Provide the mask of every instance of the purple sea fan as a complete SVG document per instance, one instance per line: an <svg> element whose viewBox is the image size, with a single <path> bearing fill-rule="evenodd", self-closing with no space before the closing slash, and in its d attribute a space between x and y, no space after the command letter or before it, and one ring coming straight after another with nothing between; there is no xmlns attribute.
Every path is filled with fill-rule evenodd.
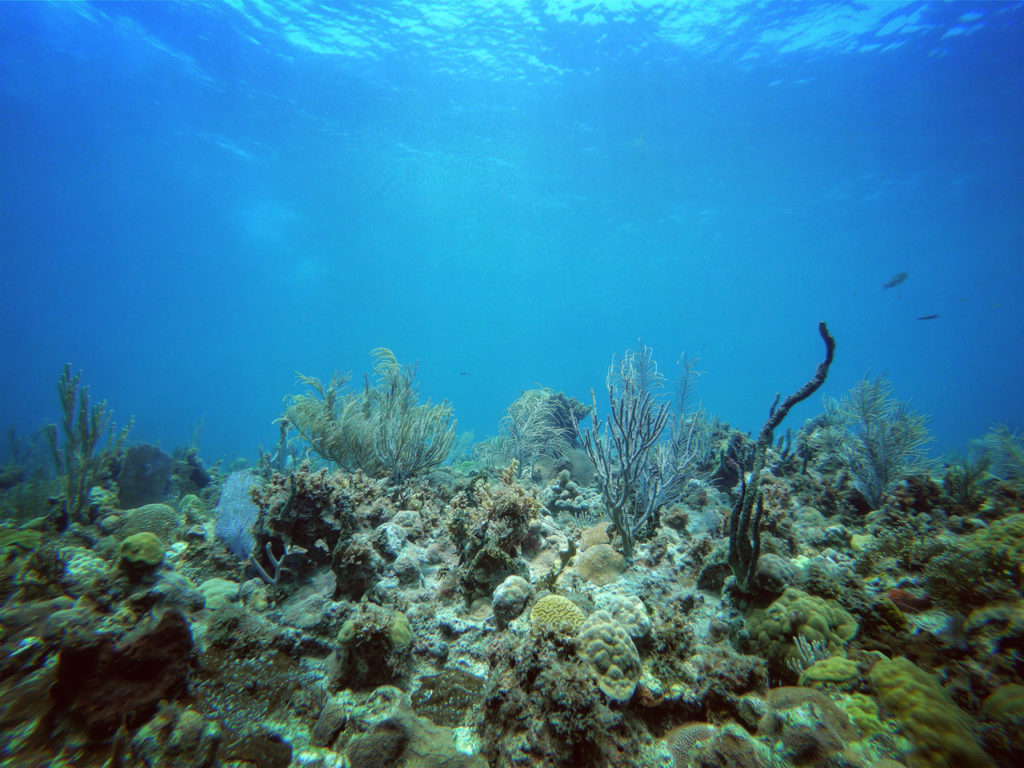
<svg viewBox="0 0 1024 768"><path fill-rule="evenodd" d="M225 481L215 513L215 533L225 544L232 553L242 560L248 559L254 545L254 539L251 530L257 519L260 508L251 500L250 489L259 483L258 477L250 471L237 471L230 474Z"/></svg>

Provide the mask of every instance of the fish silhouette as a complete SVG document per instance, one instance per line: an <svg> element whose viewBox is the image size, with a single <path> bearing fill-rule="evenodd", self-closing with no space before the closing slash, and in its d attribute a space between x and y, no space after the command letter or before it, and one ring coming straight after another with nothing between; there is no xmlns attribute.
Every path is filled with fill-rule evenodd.
<svg viewBox="0 0 1024 768"><path fill-rule="evenodd" d="M941 316L938 314L928 314L917 317L918 320L932 320L937 319Z"/></svg>
<svg viewBox="0 0 1024 768"><path fill-rule="evenodd" d="M883 285L883 289L888 289L897 286L905 281L908 276L908 272L901 272L894 275Z"/></svg>

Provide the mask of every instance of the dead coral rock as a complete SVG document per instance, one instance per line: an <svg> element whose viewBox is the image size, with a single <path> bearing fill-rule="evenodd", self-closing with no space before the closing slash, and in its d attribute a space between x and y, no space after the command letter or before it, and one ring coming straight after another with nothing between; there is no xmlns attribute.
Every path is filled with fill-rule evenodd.
<svg viewBox="0 0 1024 768"><path fill-rule="evenodd" d="M756 565L753 577L754 588L761 594L776 596L781 595L785 589L793 584L796 578L796 570L789 561L776 554L766 553L760 556Z"/></svg>
<svg viewBox="0 0 1024 768"><path fill-rule="evenodd" d="M44 628L49 622L51 616L73 609L75 601L65 595L53 599L13 604L0 610L0 628L2 628L4 643L13 646L27 636L45 634ZM0 659L0 670L5 669L9 658L5 653Z"/></svg>
<svg viewBox="0 0 1024 768"><path fill-rule="evenodd" d="M409 735L404 723L397 719L390 719L379 723L366 733L355 736L347 747L346 752L350 764L368 768L389 768L397 764L409 741Z"/></svg>
<svg viewBox="0 0 1024 768"><path fill-rule="evenodd" d="M384 566L384 561L373 548L365 534L359 534L350 539L342 539L333 552L331 568L337 578L334 599L339 600L343 598L358 601L378 583Z"/></svg>
<svg viewBox="0 0 1024 768"><path fill-rule="evenodd" d="M280 552L287 544L302 548L311 561L319 565L328 563L340 541L345 540L356 527L356 501L354 497L357 477L341 471L332 473L322 470L314 472L304 467L286 476L277 473L253 494L260 509L260 518L255 530L256 552L263 552L267 543L271 542L275 552Z"/></svg>
<svg viewBox="0 0 1024 768"><path fill-rule="evenodd" d="M80 723L94 740L104 741L112 737L124 718L129 728L136 728L154 715L161 700L174 701L186 693L191 660L192 640L189 624L180 611L172 609L165 612L155 627L118 644L109 636L99 636L81 644L67 638L59 651L56 682L51 689L55 710Z"/></svg>
<svg viewBox="0 0 1024 768"><path fill-rule="evenodd" d="M411 696L411 704L416 714L427 718L437 725L448 727L463 725L470 715L481 703L486 680L456 668L448 668L435 675L425 676L419 680L419 687Z"/></svg>
<svg viewBox="0 0 1024 768"><path fill-rule="evenodd" d="M403 681L411 667L413 633L405 614L367 602L359 605L356 610L340 629L337 635L335 651L330 665L332 669L332 684L338 687L349 687L359 689L371 688L390 683Z"/></svg>
<svg viewBox="0 0 1024 768"><path fill-rule="evenodd" d="M292 747L278 734L271 731L261 724L249 729L225 749L225 757L230 760L263 768L288 768L292 758Z"/></svg>
<svg viewBox="0 0 1024 768"><path fill-rule="evenodd" d="M893 490L892 494L894 507L898 510L907 514L929 514L942 503L942 489L937 483L926 476L912 476L907 478Z"/></svg>
<svg viewBox="0 0 1024 768"><path fill-rule="evenodd" d="M807 722L815 722L823 732L827 733L829 742L844 743L858 738L858 731L852 724L847 714L824 692L816 689L794 686L783 686L768 690L765 695L749 694L742 698L739 708L740 718L750 726L757 725L759 732L777 732L785 736L785 731ZM794 748L807 739L794 737ZM771 717L771 729L764 721Z"/></svg>
<svg viewBox="0 0 1024 768"><path fill-rule="evenodd" d="M361 768L487 768L482 758L461 753L455 746L452 730L435 724L413 713L407 695L392 687L386 686L377 689L357 710L357 714L348 725L359 730L349 738L345 751L349 766Z"/></svg>
<svg viewBox="0 0 1024 768"><path fill-rule="evenodd" d="M621 707L610 704L598 691L590 665L576 653L572 639L553 631L546 631L524 643L504 632L494 637L488 648L489 669L478 729L487 763L492 768L509 768L542 764L548 768L607 768L624 765L623 755L637 754L645 734L636 718L627 717Z"/></svg>
<svg viewBox="0 0 1024 768"><path fill-rule="evenodd" d="M705 713L710 716L724 716L733 717L738 713L741 703L741 698L752 691L764 688L767 680L767 669L764 660L759 657L740 654L733 650L726 644L712 645L697 645L687 659L674 670L683 685L679 703L694 713ZM673 665L663 662L662 669L671 670Z"/></svg>
<svg viewBox="0 0 1024 768"><path fill-rule="evenodd" d="M829 757L843 749L844 744L832 730L822 727L816 727L802 723L793 723L783 728L781 737L783 745L794 763L798 765L822 765Z"/></svg>
<svg viewBox="0 0 1024 768"><path fill-rule="evenodd" d="M213 768L218 765L217 756L223 734L218 723L208 721L195 709L182 709L177 705L162 705L156 716L132 734L130 740L130 748L135 764L150 766L172 766L184 768ZM113 759L108 765L117 765ZM115 742L120 738L120 734L115 737Z"/></svg>
<svg viewBox="0 0 1024 768"><path fill-rule="evenodd" d="M312 731L312 743L321 747L330 747L336 739L348 721L347 711L343 703L335 698L328 698L320 712Z"/></svg>

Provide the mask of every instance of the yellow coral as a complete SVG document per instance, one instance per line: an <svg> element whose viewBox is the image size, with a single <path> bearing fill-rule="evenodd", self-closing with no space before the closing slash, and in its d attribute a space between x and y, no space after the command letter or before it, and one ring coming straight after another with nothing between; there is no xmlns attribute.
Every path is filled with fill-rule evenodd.
<svg viewBox="0 0 1024 768"><path fill-rule="evenodd" d="M879 709L877 703L869 697L860 693L852 693L840 700L840 705L858 730L867 738L883 732L885 729L879 717Z"/></svg>
<svg viewBox="0 0 1024 768"><path fill-rule="evenodd" d="M908 758L913 767L994 768L994 763L981 749L972 735L970 718L952 702L934 678L903 657L890 660L884 659L876 663L869 675L883 705L892 712L900 726L916 747Z"/></svg>
<svg viewBox="0 0 1024 768"><path fill-rule="evenodd" d="M142 532L131 535L123 541L119 550L122 562L134 567L151 568L157 566L163 560L164 548L160 539L156 534L149 532Z"/></svg>
<svg viewBox="0 0 1024 768"><path fill-rule="evenodd" d="M584 621L585 617L583 611L569 599L559 595L549 594L537 601L530 613L531 625L534 631L551 630L564 634L572 634Z"/></svg>
<svg viewBox="0 0 1024 768"><path fill-rule="evenodd" d="M800 678L800 685L812 685L818 683L830 683L841 685L858 680L859 672L857 664L850 659L834 656L817 662L803 672Z"/></svg>
<svg viewBox="0 0 1024 768"><path fill-rule="evenodd" d="M983 704L983 710L986 716L999 723L1011 725L1018 728L1024 727L1024 686L1011 683L1002 685L986 698Z"/></svg>

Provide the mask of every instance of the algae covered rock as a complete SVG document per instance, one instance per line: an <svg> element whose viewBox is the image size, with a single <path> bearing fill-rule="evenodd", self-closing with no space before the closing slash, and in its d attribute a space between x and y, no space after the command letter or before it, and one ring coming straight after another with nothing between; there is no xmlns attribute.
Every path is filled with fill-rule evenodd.
<svg viewBox="0 0 1024 768"><path fill-rule="evenodd" d="M996 688L983 702L982 711L987 721L984 731L984 742L988 750L998 758L1000 765L1021 764L1024 753L1024 685L1009 683Z"/></svg>
<svg viewBox="0 0 1024 768"><path fill-rule="evenodd" d="M1017 513L993 522L988 526L965 537L930 559L925 570L925 581L928 593L939 605L963 612L965 607L976 607L995 600L1007 600L1016 598L1024 587L1024 514Z"/></svg>
<svg viewBox="0 0 1024 768"><path fill-rule="evenodd" d="M531 585L524 578L514 575L510 575L502 582L495 591L492 600L492 608L497 628L503 629L522 613L533 592Z"/></svg>
<svg viewBox="0 0 1024 768"><path fill-rule="evenodd" d="M38 530L23 528L0 527L0 552L9 550L29 552L39 547L42 541L42 533Z"/></svg>
<svg viewBox="0 0 1024 768"><path fill-rule="evenodd" d="M334 665L334 681L337 686L359 689L402 681L407 674L411 663L412 628L404 614L370 603L363 603L358 606L354 615L344 623L338 633Z"/></svg>
<svg viewBox="0 0 1024 768"><path fill-rule="evenodd" d="M219 724L205 718L195 709L166 704L161 706L156 716L135 732L130 741L132 757L141 765L179 766L183 768L212 768L218 764L217 755L224 734Z"/></svg>
<svg viewBox="0 0 1024 768"><path fill-rule="evenodd" d="M350 766L361 768L486 768L486 764L481 757L465 754L456 748L453 730L435 724L413 712L407 695L397 688L385 686L379 688L361 705L355 708L347 724L355 732L341 736L348 739L344 751Z"/></svg>
<svg viewBox="0 0 1024 768"><path fill-rule="evenodd" d="M985 699L982 709L986 717L992 720L1015 728L1024 732L1024 685L1014 684L1003 684Z"/></svg>
<svg viewBox="0 0 1024 768"><path fill-rule="evenodd" d="M193 644L189 623L179 611L170 608L151 628L145 628L117 642L108 635L100 634L82 640L71 633L65 638L59 651L55 683L50 692L56 712L83 726L91 737L99 742L109 739L124 721L132 728L138 728L155 713L161 701L173 701L187 694Z"/></svg>
<svg viewBox="0 0 1024 768"><path fill-rule="evenodd" d="M627 765L623 757L638 754L650 736L627 706L622 706L602 693L597 683L597 671L580 651L575 637L554 631L535 632L529 640L509 632L497 633L487 647L488 664L482 710L477 727L483 754L491 766L597 766Z"/></svg>

